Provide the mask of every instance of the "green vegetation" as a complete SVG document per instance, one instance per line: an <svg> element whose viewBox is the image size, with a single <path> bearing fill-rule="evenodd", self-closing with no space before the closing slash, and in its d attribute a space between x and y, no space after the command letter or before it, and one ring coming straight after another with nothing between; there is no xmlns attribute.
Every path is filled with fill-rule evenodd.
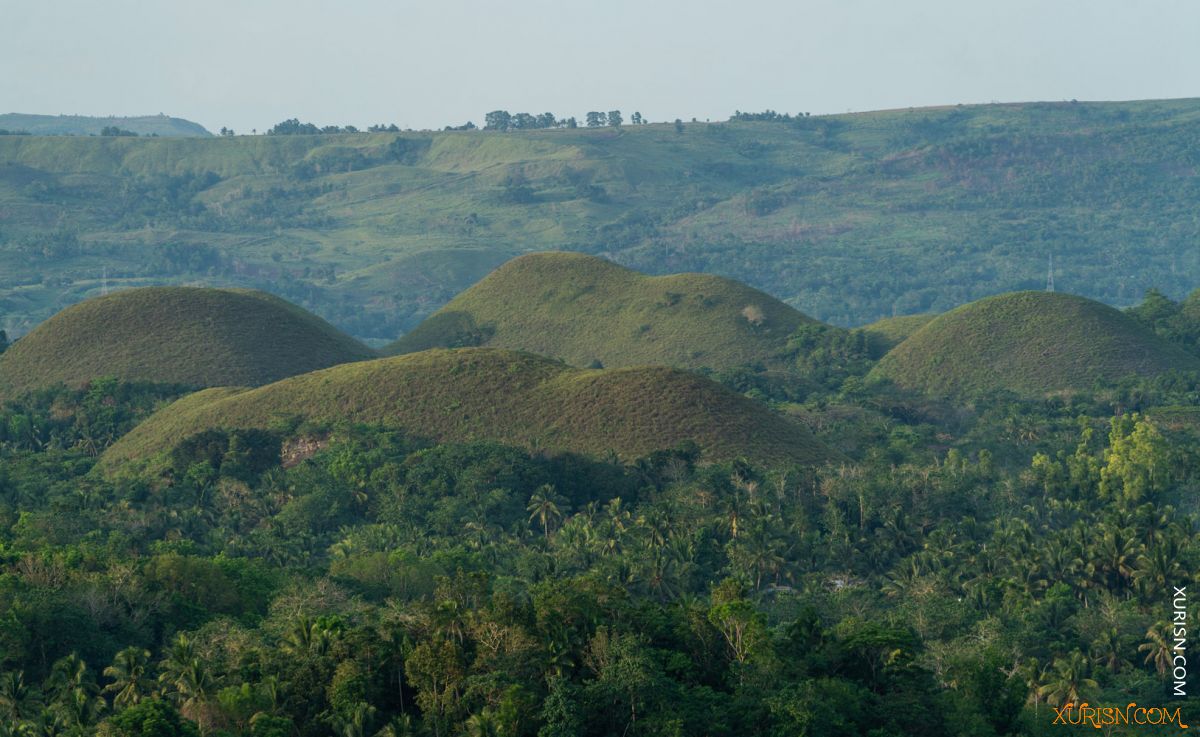
<svg viewBox="0 0 1200 737"><path fill-rule="evenodd" d="M125 463L118 474L98 475L83 431L111 419L123 433L160 394L109 380L0 409L0 428L57 423L53 442L28 444L21 434L0 439L0 729L15 735L245 737L548 736L795 735L982 737L1059 735L1054 713L1067 701L1182 709L1182 722L1193 724L1192 702L1170 698L1170 586L1200 585L1199 436L1195 425L1159 423L1135 411L1147 404L1197 407L1200 383L1133 379L1096 393L1029 400L995 397L945 420L898 414L853 464L770 470L741 461L703 464L694 447L659 452L624 462L481 442L430 443L381 425L276 423L268 430L213 428L180 441L151 475ZM592 373L486 348L384 359L301 377L327 383L326 400L351 406L334 377L340 372L465 357L462 382L472 387L502 364L543 385L637 375L637 370ZM813 400L871 413L888 398L863 389L852 397L829 392ZM207 390L182 401L199 408L242 396L238 390Z"/></svg>
<svg viewBox="0 0 1200 737"><path fill-rule="evenodd" d="M435 350L343 366L298 376L253 390L214 389L188 396L146 421L106 452L103 463L110 470L131 459L147 459L204 430L226 428L267 428L290 421L375 423L402 430L408 435L442 442L487 441L632 459L689 442L696 444L706 461L745 457L770 465L813 464L836 458L801 426L770 413L765 407L694 374L665 368L580 370L537 356L494 349Z"/></svg>
<svg viewBox="0 0 1200 737"><path fill-rule="evenodd" d="M105 266L112 285L191 283L264 289L301 305L360 338L394 341L471 283L448 284L415 262L403 279L416 285L369 298L354 285L384 283L398 261L416 254L451 252L453 259L480 253L489 265L526 251L565 250L590 253L651 274L702 272L738 279L826 322L849 327L896 315L942 311L992 294L1041 286L1053 252L1058 288L1118 306L1132 305L1152 285L1177 300L1200 281L1200 228L1193 217L1200 184L1190 173L1200 160L1195 128L1200 100L1114 103L1039 103L902 110L835 116L744 115L726 122L608 126L609 115L597 113L594 127L490 131L385 132L193 138L0 136L0 327L18 337L59 309L100 292Z"/></svg>
<svg viewBox="0 0 1200 737"><path fill-rule="evenodd" d="M522 256L511 261L459 296L384 351L401 354L436 347L483 345L521 350L559 358L578 366L598 365L608 367L653 364L690 368L724 369L747 365L778 365L784 357L788 338L800 326L814 322L787 305L763 293L727 279L697 273L649 277L604 260L580 254L548 253Z"/></svg>
<svg viewBox="0 0 1200 737"><path fill-rule="evenodd" d="M1149 376L1174 371L1200 371L1200 360L1163 340L1130 317L1110 307L1077 296L1046 292L1019 292L984 299L959 307L931 320L884 356L871 374L874 378L889 379L900 386L939 395L969 395L1002 391L1031 395L1092 388L1098 383L1110 383L1130 374Z"/></svg>
<svg viewBox="0 0 1200 737"><path fill-rule="evenodd" d="M25 132L39 136L60 136L133 135L169 137L206 137L211 135L202 125L186 120L163 115L126 117L96 117L69 115L43 115L9 113L0 115L0 128ZM124 133L104 133L105 129Z"/></svg>
<svg viewBox="0 0 1200 737"><path fill-rule="evenodd" d="M70 307L49 320L0 354L0 389L7 397L61 383L75 388L101 376L115 376L123 380L205 387L225 385L258 385L324 367L374 357L372 351L315 316L276 297L261 292L185 287L149 287L118 292Z"/></svg>

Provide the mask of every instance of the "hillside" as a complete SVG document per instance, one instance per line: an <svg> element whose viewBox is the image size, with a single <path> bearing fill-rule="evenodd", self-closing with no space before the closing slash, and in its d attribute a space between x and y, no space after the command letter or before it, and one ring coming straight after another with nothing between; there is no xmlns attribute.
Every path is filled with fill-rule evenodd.
<svg viewBox="0 0 1200 737"><path fill-rule="evenodd" d="M170 138L0 136L0 327L17 336L65 306L99 293L105 268L112 285L195 283L260 288L300 304L359 337L390 340L411 329L496 264L520 252L566 250L598 255L649 274L701 272L737 279L823 321L848 327L895 315L943 311L988 295L1041 286L1052 252L1059 288L1118 306L1132 305L1152 285L1177 299L1200 284L1200 225L1192 215L1200 194L1200 99L1104 103L1043 103L961 106L780 119L633 126L498 132L467 131Z"/></svg>
<svg viewBox="0 0 1200 737"><path fill-rule="evenodd" d="M1026 395L1090 388L1097 381L1112 381L1131 374L1152 375L1173 369L1200 370L1200 361L1156 336L1153 332L1111 307L1075 295L1031 291L1005 294L973 302L936 317L890 351L874 368L870 377L891 379L898 385L938 395L966 395L1004 390Z"/></svg>
<svg viewBox="0 0 1200 737"><path fill-rule="evenodd" d="M124 291L87 301L60 312L0 355L0 392L9 395L61 383L76 387L98 376L114 375L122 379L205 387L221 385L258 385L320 368L374 357L372 351L313 315L272 295L252 291L178 287L152 287Z"/></svg>
<svg viewBox="0 0 1200 737"><path fill-rule="evenodd" d="M548 358L503 350L473 348L455 350L436 350L330 368L250 390L219 388L193 394L156 413L104 453L102 464L109 469L126 460L149 458L181 439L207 428L267 427L275 418L298 417L316 421L381 423L436 441L491 440L534 448L567 450L599 455L612 451L627 460L692 439L711 461L743 456L771 464L821 462L835 457L804 428L772 413L766 407L695 374L664 368L592 370L573 369Z"/></svg>
<svg viewBox="0 0 1200 737"><path fill-rule="evenodd" d="M118 116L39 115L35 114L8 113L0 115L0 130L25 133L38 136L98 136L104 128L114 127L143 136L174 137L207 137L213 135L199 124L183 119L164 115L123 117Z"/></svg>
<svg viewBox="0 0 1200 737"><path fill-rule="evenodd" d="M706 367L717 369L760 363L769 365L784 349L788 336L801 324L813 321L775 298L734 281L704 274L682 274L652 278L596 257L569 253L543 253L523 256L509 262L460 295L386 350L390 354L408 353L434 347L483 345L521 350L558 358L577 366L601 365L608 368L645 364L658 364L686 368Z"/></svg>
<svg viewBox="0 0 1200 737"><path fill-rule="evenodd" d="M935 315L926 313L885 318L859 328L867 337L869 348L873 356L877 358L882 356L933 319Z"/></svg>

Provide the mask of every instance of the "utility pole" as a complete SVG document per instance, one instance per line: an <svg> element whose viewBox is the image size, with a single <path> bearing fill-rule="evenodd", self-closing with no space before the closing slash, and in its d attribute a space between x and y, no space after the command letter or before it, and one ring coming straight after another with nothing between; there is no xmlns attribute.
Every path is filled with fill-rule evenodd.
<svg viewBox="0 0 1200 737"><path fill-rule="evenodd" d="M1054 275L1054 268L1053 255L1050 253L1049 259L1049 263L1046 286L1046 292L1055 292Z"/></svg>

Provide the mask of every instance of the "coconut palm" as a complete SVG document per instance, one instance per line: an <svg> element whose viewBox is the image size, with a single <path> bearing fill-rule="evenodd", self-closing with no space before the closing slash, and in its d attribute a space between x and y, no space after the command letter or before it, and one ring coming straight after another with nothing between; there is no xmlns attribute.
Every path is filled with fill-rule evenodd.
<svg viewBox="0 0 1200 737"><path fill-rule="evenodd" d="M168 697L178 705L181 714L196 721L202 733L207 729L210 703L218 687L217 681L186 635L180 633L172 644L166 657L160 665L161 671L159 679Z"/></svg>
<svg viewBox="0 0 1200 737"><path fill-rule="evenodd" d="M36 691L27 685L22 671L12 671L0 674L0 717L3 721L15 724L36 714L41 708Z"/></svg>
<svg viewBox="0 0 1200 737"><path fill-rule="evenodd" d="M1148 665L1152 664L1160 675L1164 674L1170 669L1172 656L1171 625L1167 622L1160 621L1150 627L1145 634L1146 642L1139 646L1138 651L1147 653L1143 663Z"/></svg>
<svg viewBox="0 0 1200 737"><path fill-rule="evenodd" d="M1040 687L1039 694L1044 697L1047 703L1056 706L1066 703L1077 703L1080 699L1080 692L1086 689L1096 689L1098 685L1096 681L1088 677L1089 666L1087 660L1082 653L1076 651L1064 658L1056 658L1048 674L1046 683Z"/></svg>
<svg viewBox="0 0 1200 737"><path fill-rule="evenodd" d="M526 510L530 513L529 520L531 524L536 519L543 528L546 540L548 541L554 524L563 519L563 513L557 504L558 498L552 485L544 484L534 491Z"/></svg>
<svg viewBox="0 0 1200 737"><path fill-rule="evenodd" d="M335 716L332 721L335 733L340 737L370 737L374 726L377 712L376 708L364 702L358 702L351 708L347 714Z"/></svg>
<svg viewBox="0 0 1200 737"><path fill-rule="evenodd" d="M114 693L113 705L119 709L136 704L153 693L154 683L148 676L150 651L142 648L130 647L117 653L111 665L104 669L103 675L114 680L103 689L103 693Z"/></svg>

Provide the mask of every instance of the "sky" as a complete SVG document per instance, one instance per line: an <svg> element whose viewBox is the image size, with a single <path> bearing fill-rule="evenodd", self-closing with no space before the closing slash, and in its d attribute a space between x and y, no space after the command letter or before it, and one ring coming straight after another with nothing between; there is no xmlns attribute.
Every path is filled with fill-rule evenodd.
<svg viewBox="0 0 1200 737"><path fill-rule="evenodd" d="M1200 96L1200 2L1185 0L608 0L344 0L337 2L310 0L0 0L0 113L128 115L163 113L196 121L215 131L224 125L243 133L293 117L323 125L390 123L415 129L476 122L494 108L579 117L592 110L640 111L649 121L727 118L734 110L827 113L947 104L1053 100L1119 100Z"/></svg>

